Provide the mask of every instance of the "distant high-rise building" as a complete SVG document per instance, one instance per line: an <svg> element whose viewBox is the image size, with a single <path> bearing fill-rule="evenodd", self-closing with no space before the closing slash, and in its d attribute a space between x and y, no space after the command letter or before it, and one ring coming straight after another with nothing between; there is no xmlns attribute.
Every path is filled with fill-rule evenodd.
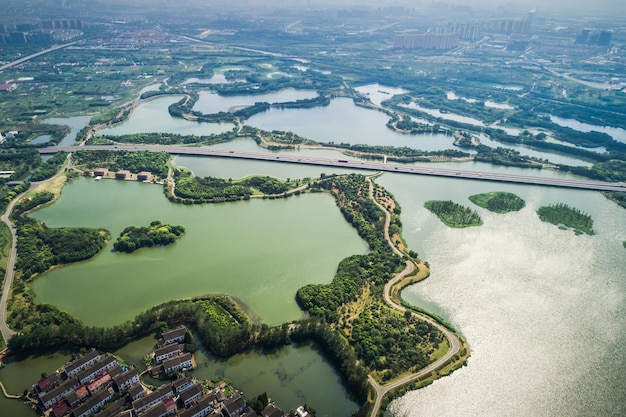
<svg viewBox="0 0 626 417"><path fill-rule="evenodd" d="M583 29L580 34L576 37L575 42L577 44L584 44L588 43L590 32L590 30L588 29Z"/></svg>
<svg viewBox="0 0 626 417"><path fill-rule="evenodd" d="M611 42L612 34L610 31L601 31L599 35L597 44L600 46L609 46Z"/></svg>
<svg viewBox="0 0 626 417"><path fill-rule="evenodd" d="M394 38L394 48L415 49L430 49L439 50L452 49L459 45L459 32L443 33L434 33L430 32L423 34L406 34L396 35Z"/></svg>

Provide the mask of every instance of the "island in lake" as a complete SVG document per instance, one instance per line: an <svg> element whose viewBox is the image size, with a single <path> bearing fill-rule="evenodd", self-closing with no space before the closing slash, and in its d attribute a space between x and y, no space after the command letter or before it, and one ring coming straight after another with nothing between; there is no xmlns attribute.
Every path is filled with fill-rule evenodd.
<svg viewBox="0 0 626 417"><path fill-rule="evenodd" d="M454 202L450 200L446 201L436 200L430 200L425 202L424 206L436 215L446 226L453 228L461 228L475 226L479 226L483 224L482 220L478 214L470 209Z"/></svg>
<svg viewBox="0 0 626 417"><path fill-rule="evenodd" d="M488 192L490 193L477 194L470 196L469 200L475 204L490 211L497 213L502 214L514 211L518 211L525 207L525 201L515 194L507 192Z"/></svg>
<svg viewBox="0 0 626 417"><path fill-rule="evenodd" d="M541 220L558 226L561 228L572 228L576 234L580 234L585 233L589 235L593 235L593 219L589 215L567 205L562 203L558 203L554 205L543 206L538 209L537 212Z"/></svg>
<svg viewBox="0 0 626 417"><path fill-rule="evenodd" d="M131 253L138 249L145 247L163 246L171 244L181 237L185 232L184 226L180 225L174 226L167 224L162 224L159 220L155 220L150 223L149 227L140 227L130 226L124 229L114 244L114 250L129 253Z"/></svg>

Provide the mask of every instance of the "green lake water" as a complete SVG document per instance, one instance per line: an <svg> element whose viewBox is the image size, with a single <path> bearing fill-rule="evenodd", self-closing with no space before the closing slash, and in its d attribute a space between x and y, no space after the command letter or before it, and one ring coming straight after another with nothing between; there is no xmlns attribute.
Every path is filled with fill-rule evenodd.
<svg viewBox="0 0 626 417"><path fill-rule="evenodd" d="M89 325L110 326L131 319L140 312L167 300L219 293L226 293L238 299L255 320L275 324L300 318L302 314L294 299L296 290L305 284L330 282L341 258L367 251L365 244L342 217L331 196L324 194L310 194L275 200L255 200L223 204L187 206L170 203L164 196L161 187L157 185L109 180L97 181L81 178L64 188L61 198L54 204L32 214L50 227L79 226L108 228L115 238L128 225L146 225L155 218L165 223L185 225L187 231L184 237L171 246L140 249L132 254L112 252L112 242L93 259L53 270L36 279L33 285L36 302L53 304L71 313Z"/></svg>

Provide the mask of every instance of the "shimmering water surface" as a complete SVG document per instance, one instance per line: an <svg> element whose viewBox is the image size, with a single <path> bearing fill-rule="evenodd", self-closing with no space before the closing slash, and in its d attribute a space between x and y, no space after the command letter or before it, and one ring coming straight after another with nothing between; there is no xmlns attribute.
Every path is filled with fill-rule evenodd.
<svg viewBox="0 0 626 417"><path fill-rule="evenodd" d="M432 266L432 275L424 282L405 289L401 296L410 303L426 307L435 305L446 318L459 328L470 343L472 355L466 367L424 389L410 393L393 403L391 408L393 416L623 416L626 412L626 378L622 375L626 365L626 332L623 325L626 319L626 279L626 254L622 244L626 237L626 211L604 198L600 193L549 188L458 181L443 179L434 180L385 174L378 182L394 194L401 204L405 240ZM596 234L579 236L538 220L536 213L538 206L563 202L587 212L593 217ZM427 199L449 199L476 209L484 219L484 226L464 229L449 229L422 206ZM471 194L496 190L515 192L527 201L527 207L519 212L499 215L474 206L467 198Z"/></svg>

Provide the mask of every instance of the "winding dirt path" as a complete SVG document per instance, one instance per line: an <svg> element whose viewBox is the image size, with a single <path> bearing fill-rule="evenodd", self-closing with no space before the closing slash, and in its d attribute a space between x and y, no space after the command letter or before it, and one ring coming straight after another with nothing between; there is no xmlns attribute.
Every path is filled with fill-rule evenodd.
<svg viewBox="0 0 626 417"><path fill-rule="evenodd" d="M369 374L368 380L376 392L376 399L370 413L370 417L374 417L378 415L383 397L390 391L403 385L418 379L427 374L441 367L450 359L459 352L462 344L457 335L428 316L423 314L412 312L413 316L430 324L437 328L446 338L450 347L448 351L443 357L417 372L391 382L385 385L381 385ZM404 313L406 308L395 303L392 299L390 295L392 288L403 279L414 271L415 265L411 260L407 260L405 269L396 275L394 278L387 282L384 288L384 300L391 308ZM381 209L385 214L384 237L392 249L394 253L401 257L405 255L392 242L389 235L389 228L391 221L391 214L378 202L374 196L374 186L370 176L366 177L369 184L369 197L379 209Z"/></svg>

